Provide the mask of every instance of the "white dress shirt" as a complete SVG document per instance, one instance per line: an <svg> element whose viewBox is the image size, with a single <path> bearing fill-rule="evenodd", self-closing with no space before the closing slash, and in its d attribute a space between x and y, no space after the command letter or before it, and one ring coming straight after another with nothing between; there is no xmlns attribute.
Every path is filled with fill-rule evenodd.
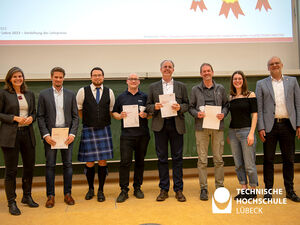
<svg viewBox="0 0 300 225"><path fill-rule="evenodd" d="M172 94L173 92L174 86L173 82L174 83L173 79L171 79L171 81L167 83L167 82L162 79L163 94Z"/></svg>
<svg viewBox="0 0 300 225"><path fill-rule="evenodd" d="M275 101L275 118L289 118L288 112L286 106L285 95L284 91L283 78L283 74L280 80L278 80L274 79L271 75L273 89L274 93Z"/></svg>
<svg viewBox="0 0 300 225"><path fill-rule="evenodd" d="M56 112L56 121L55 126L58 127L65 127L64 107L63 90L63 86L60 91L58 91L53 87L54 98L55 102Z"/></svg>

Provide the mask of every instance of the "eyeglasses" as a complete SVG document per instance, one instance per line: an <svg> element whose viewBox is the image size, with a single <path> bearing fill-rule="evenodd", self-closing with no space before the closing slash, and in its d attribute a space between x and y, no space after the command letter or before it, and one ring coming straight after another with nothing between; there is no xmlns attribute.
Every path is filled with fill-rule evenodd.
<svg viewBox="0 0 300 225"><path fill-rule="evenodd" d="M103 75L99 74L96 74L92 75L92 77L103 77Z"/></svg>
<svg viewBox="0 0 300 225"><path fill-rule="evenodd" d="M135 78L128 78L129 81L139 81L139 79Z"/></svg>

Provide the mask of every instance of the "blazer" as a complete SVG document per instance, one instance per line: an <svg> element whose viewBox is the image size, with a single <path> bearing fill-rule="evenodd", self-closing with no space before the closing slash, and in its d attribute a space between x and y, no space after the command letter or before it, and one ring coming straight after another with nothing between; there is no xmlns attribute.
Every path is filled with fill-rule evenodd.
<svg viewBox="0 0 300 225"><path fill-rule="evenodd" d="M56 118L56 110L53 89L53 87L47 89L42 91L39 96L38 102L37 117L38 125L42 139L44 135L49 134L51 135L52 128L55 128ZM66 127L69 127L69 133L75 135L76 135L78 128L79 121L78 112L75 94L71 91L63 88L63 101L65 121Z"/></svg>
<svg viewBox="0 0 300 225"><path fill-rule="evenodd" d="M15 116L19 116L19 104L17 96L15 93L11 93L6 90L0 90L0 119L1 123L0 130L0 147L6 147L11 148L15 147L16 136L17 134L18 122L14 121L13 118ZM33 122L29 125L29 129L31 141L34 148L36 143L35 138L34 130L32 125L36 118L35 98L34 94L30 91L25 91L24 95L28 105L28 116L32 116Z"/></svg>
<svg viewBox="0 0 300 225"><path fill-rule="evenodd" d="M256 87L256 93L258 109L258 123L257 127L258 131L265 130L267 133L271 131L274 124L275 112L275 98L273 89L271 76L266 78L258 81ZM286 106L291 124L294 130L296 130L296 126L300 126L300 94L299 85L296 78L288 76L283 76L284 95L285 95Z"/></svg>
<svg viewBox="0 0 300 225"><path fill-rule="evenodd" d="M154 107L155 103L159 102L159 95L163 95L162 80L159 81L151 84L149 88L149 92L146 107L147 112L151 115L153 116L152 121L152 130L157 132L161 130L163 128L164 122L164 118L161 117L161 111L159 110L155 110ZM174 79L174 88L173 92L175 93L176 100L179 105L180 103L180 109L177 116L175 116L175 121L176 129L179 134L184 134L186 130L185 129L184 113L188 111L188 107L189 103L187 91L186 86L181 82L175 81Z"/></svg>

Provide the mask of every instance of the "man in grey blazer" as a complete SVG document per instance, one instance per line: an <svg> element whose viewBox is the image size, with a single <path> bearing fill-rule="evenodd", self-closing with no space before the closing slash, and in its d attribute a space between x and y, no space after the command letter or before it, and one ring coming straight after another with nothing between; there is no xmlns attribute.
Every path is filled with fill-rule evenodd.
<svg viewBox="0 0 300 225"><path fill-rule="evenodd" d="M54 197L55 193L54 183L55 179L55 172L57 149L51 149L51 146L55 146L56 144L55 140L51 138L52 128L69 128L69 134L65 142L66 145L68 145L68 149L61 149L61 156L63 164L64 190L64 200L66 204L74 206L75 202L71 195L72 179L72 153L73 143L78 127L79 120L75 94L68 90L63 88L63 83L65 75L64 68L56 67L51 70L52 87L48 89L44 90L40 93L38 103L37 118L41 136L44 140L44 144L46 160L46 181L47 197L46 208L52 208L55 203Z"/></svg>
<svg viewBox="0 0 300 225"><path fill-rule="evenodd" d="M183 191L182 170L183 158L182 160L183 148L183 135L185 132L185 127L184 114L188 109L188 96L186 87L183 83L173 80L172 75L174 71L174 63L170 60L164 60L159 67L162 74L162 80L161 80L150 85L149 89L149 93L146 106L149 114L153 116L152 121L152 130L154 130L156 151L158 159L158 166L160 181L159 186L161 190L156 200L159 201L163 201L167 198L170 184L169 178L168 157L168 145L170 141L173 172L173 180L174 184L173 189L176 193L175 197L178 201L182 202L186 201L186 199L182 192ZM176 111L177 115L173 117L162 118L161 109L164 105L160 103L159 95L167 94L171 94L175 92L176 103L172 104L172 109Z"/></svg>
<svg viewBox="0 0 300 225"><path fill-rule="evenodd" d="M283 175L286 192L286 197L295 202L300 202L300 198L295 194L293 185L294 171L295 145L295 135L300 139L300 94L299 85L295 77L289 77L282 74L283 65L279 57L273 56L268 62L268 69L270 72L270 76L257 82L256 92L258 107L258 125L259 137L263 143L264 155L264 160L263 169L265 188L269 190L267 194L263 197L267 199L272 199L272 190L274 182L274 160L277 142L279 142L283 163Z"/></svg>

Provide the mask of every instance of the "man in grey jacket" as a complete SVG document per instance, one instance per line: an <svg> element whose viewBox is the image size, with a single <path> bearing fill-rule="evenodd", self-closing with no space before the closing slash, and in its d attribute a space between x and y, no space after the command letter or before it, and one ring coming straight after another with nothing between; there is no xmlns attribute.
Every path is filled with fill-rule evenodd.
<svg viewBox="0 0 300 225"><path fill-rule="evenodd" d="M300 139L300 92L298 83L296 77L283 76L282 71L283 65L279 57L273 56L268 62L268 69L270 72L270 76L257 82L256 88L256 92L258 107L258 125L259 137L263 143L264 155L264 161L263 170L265 187L268 191L264 196L267 200L272 198L272 190L274 182L274 161L277 142L279 142L283 163L283 175L286 192L286 197L295 202L300 202L300 198L296 194L293 187L294 171L295 145L295 135Z"/></svg>
<svg viewBox="0 0 300 225"><path fill-rule="evenodd" d="M195 119L195 130L196 142L198 157L198 165L200 188L201 188L200 199L204 201L208 200L207 181L207 160L209 141L210 136L211 138L211 142L213 157L215 172L215 188L223 187L224 177L223 161L222 156L224 149L224 119L228 112L228 101L225 89L222 85L214 82L212 78L214 74L212 66L207 63L203 63L200 68L200 74L203 80L201 83L192 88L189 107L189 112ZM205 115L205 105L218 106L222 107L221 113L217 114L216 116L220 121L220 126L218 130L203 128L202 126Z"/></svg>

